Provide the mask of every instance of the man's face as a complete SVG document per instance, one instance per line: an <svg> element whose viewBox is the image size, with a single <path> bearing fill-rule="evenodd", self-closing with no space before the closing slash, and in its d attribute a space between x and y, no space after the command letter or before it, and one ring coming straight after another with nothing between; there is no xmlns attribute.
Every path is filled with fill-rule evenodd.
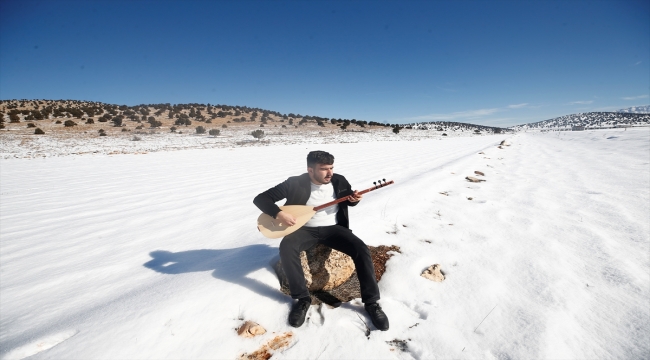
<svg viewBox="0 0 650 360"><path fill-rule="evenodd" d="M314 184L319 185L326 184L330 183L333 173L333 164L329 165L323 164L317 164L313 167L315 168L308 167L308 172L311 180Z"/></svg>

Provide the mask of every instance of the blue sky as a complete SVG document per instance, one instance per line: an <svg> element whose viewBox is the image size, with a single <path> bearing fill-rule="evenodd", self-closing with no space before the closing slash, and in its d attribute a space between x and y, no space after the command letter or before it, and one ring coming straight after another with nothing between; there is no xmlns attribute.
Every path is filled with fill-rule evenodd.
<svg viewBox="0 0 650 360"><path fill-rule="evenodd" d="M252 106L287 113L394 123L441 120L503 126L539 121L576 112L615 110L632 106L650 104L650 8L649 1L460 1L15 1L0 0L0 99L72 99L131 105L151 103L204 103Z"/></svg>

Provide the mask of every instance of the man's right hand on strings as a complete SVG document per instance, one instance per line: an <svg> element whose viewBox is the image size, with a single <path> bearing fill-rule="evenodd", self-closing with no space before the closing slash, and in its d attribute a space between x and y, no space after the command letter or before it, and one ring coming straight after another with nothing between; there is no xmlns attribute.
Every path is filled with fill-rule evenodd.
<svg viewBox="0 0 650 360"><path fill-rule="evenodd" d="M296 218L292 215L283 211L281 211L276 215L276 219L285 224L289 226L292 226L296 224Z"/></svg>

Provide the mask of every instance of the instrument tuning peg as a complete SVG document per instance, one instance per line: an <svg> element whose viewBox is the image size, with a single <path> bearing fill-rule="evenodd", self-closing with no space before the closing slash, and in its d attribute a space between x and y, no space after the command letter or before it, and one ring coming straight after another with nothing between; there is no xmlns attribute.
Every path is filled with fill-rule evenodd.
<svg viewBox="0 0 650 360"><path fill-rule="evenodd" d="M385 184L386 182L385 177L383 180Z"/></svg>

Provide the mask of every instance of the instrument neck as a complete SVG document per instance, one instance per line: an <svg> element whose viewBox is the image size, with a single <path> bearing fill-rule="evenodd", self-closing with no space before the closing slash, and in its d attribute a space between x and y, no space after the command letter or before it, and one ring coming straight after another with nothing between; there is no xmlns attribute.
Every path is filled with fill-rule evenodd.
<svg viewBox="0 0 650 360"><path fill-rule="evenodd" d="M350 196L346 196L341 198L340 198L313 208L314 211L318 211L323 209L348 200L350 199ZM394 181L390 181L380 185L374 186L364 190L357 192L358 195L362 195L371 191L379 189L383 187L394 183Z"/></svg>

